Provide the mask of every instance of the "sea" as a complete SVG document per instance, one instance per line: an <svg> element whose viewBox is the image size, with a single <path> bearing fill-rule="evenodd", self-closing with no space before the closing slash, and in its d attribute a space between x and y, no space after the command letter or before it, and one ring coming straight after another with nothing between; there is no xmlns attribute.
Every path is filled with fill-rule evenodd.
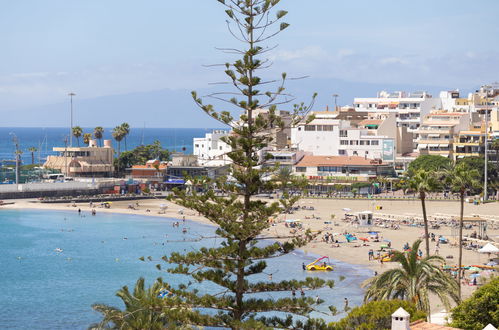
<svg viewBox="0 0 499 330"><path fill-rule="evenodd" d="M66 138L69 144L69 128L15 127L0 127L0 160L11 160L15 159L16 139L22 152L21 157L23 164L31 164L32 160L32 155L29 149L34 146L37 150L33 155L35 163L43 163L48 155L55 155L56 153L52 151L52 147L64 147ZM157 140L160 142L162 147L171 151L183 152L188 154L192 153L193 147L193 138L198 137L204 137L206 133L211 132L213 128L136 128L132 127L129 136L121 142L121 151L130 150L137 146L144 144L150 144ZM105 128L103 139L109 139L113 141L113 146L117 151L118 147L117 142L112 139L112 128ZM83 128L83 133L93 133L93 128ZM78 140L73 137L73 146L78 146ZM80 136L79 143L83 147L83 138Z"/></svg>
<svg viewBox="0 0 499 330"><path fill-rule="evenodd" d="M101 316L90 307L95 303L104 303L123 309L122 301L114 295L124 285L132 289L137 279L143 276L149 286L158 276L173 285L187 282L189 278L179 275L172 275L156 269L155 265L162 262L160 258L175 251L186 252L203 246L210 247L219 245L221 240L213 238L214 227L186 220L178 227L171 226L177 219L105 213L98 213L93 217L86 208L80 216L73 207L67 211L25 210L0 210L0 329L87 329L91 324L100 320ZM314 297L318 296L326 301L313 316L331 321L346 315L342 312L344 297L348 298L351 307L361 304L363 294L360 283L372 275L371 271L362 267L334 261L335 271L312 273L317 277L336 280L334 289L326 288L306 293ZM273 280L302 279L312 274L302 270L302 263L312 262L317 256L298 251L285 256L269 260L267 272L259 279L268 280L268 274L273 274ZM202 293L217 293L219 288L207 282L199 287ZM265 298L292 297L290 292L275 294L262 294ZM334 317L328 314L328 305L334 305L341 313ZM336 250L332 250L330 257L334 258ZM152 261L138 260L142 256ZM181 233L185 226L187 233ZM344 280L340 281L340 276L345 276Z"/></svg>

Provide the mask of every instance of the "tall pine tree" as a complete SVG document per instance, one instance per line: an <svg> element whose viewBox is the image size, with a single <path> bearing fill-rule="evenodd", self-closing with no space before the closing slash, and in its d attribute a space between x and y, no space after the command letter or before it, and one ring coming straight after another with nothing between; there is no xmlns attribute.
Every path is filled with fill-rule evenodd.
<svg viewBox="0 0 499 330"><path fill-rule="evenodd" d="M304 280L287 279L283 281L261 280L267 266L266 260L283 256L311 241L316 236L309 231L276 243L263 243L263 232L271 227L270 219L287 210L299 199L289 192L303 185L303 180L266 163L268 159L264 151L273 146L276 131L283 130L285 124L277 110L277 106L291 101L292 97L284 91L285 73L277 80L264 80L257 76L257 72L269 66L268 61L260 57L273 48L263 44L289 26L281 20L288 12L276 9L280 0L218 0L225 8L229 24L229 32L244 45L239 49L225 49L227 53L237 54L240 58L224 65L225 73L234 91L215 93L208 96L223 101L239 109L239 119L233 117L229 111L217 111L213 105L207 104L193 91L192 95L197 105L211 117L231 127L232 133L223 139L232 149L227 155L232 161L229 176L216 179L200 178L189 178L194 189L184 190L175 190L171 201L198 212L217 226L216 235L222 239L219 247L204 248L184 254L174 253L162 259L169 264L168 273L186 275L186 283L175 288L167 286L170 293L165 299L161 315L168 320L168 326L179 327L205 326L238 329L288 328L325 328L324 321L294 317L299 316L307 317L322 300L316 300L311 297L289 298L264 298L257 293L268 293L267 297L272 297L272 293L295 290L312 290L327 286L332 287L334 282L308 277ZM306 118L311 121L312 116L306 116L311 106L302 103L293 106L290 125ZM258 199L255 195L262 191L282 191L281 200L271 202ZM202 293L199 289L207 282L216 283L220 292L213 294ZM273 82L276 90L260 91L263 87L268 90ZM202 193L198 193L195 187L207 187Z"/></svg>
<svg viewBox="0 0 499 330"><path fill-rule="evenodd" d="M308 316L316 302L311 297L270 299L254 298L256 293L318 288L327 285L332 287L333 283L314 278L307 278L303 281L289 280L277 282L253 280L266 269L266 259L282 256L309 242L314 237L310 232L292 238L287 241L268 245L260 244L262 232L270 227L269 219L289 208L298 199L289 195L288 186L297 187L303 183L292 176L279 174L277 168L266 164L268 159L262 151L272 146L276 130L283 129L285 124L276 109L277 105L287 102L289 97L284 88L286 73L276 83L275 91L264 91L259 90L270 83L257 76L257 72L269 64L260 56L271 49L262 44L289 26L281 20L288 13L283 10L275 10L280 0L218 0L224 7L229 20L229 32L244 45L241 49L224 49L230 53L240 54L241 58L225 65L225 73L235 91L212 94L215 99L226 101L240 110L240 117L236 121L229 111L216 111L213 105L207 104L193 91L192 96L200 108L213 118L231 127L233 133L223 139L233 150L226 155L232 160L230 179L225 177L215 180L191 178L194 186L212 187L202 194L195 191L176 191L172 199L175 203L197 211L217 226L216 234L224 240L220 247L203 249L185 254L175 253L163 259L178 267L168 269L170 273L189 275L198 282L210 281L220 286L220 295L202 295L186 286L174 291L175 297L166 302L171 308L168 313L171 321L191 325L225 327L237 329L304 326L301 322L293 322L292 314ZM261 191L274 191L278 189L283 191L283 198L278 202L265 202L254 197ZM294 105L293 121L301 120L311 106ZM280 317L262 317L261 312L279 312ZM214 191L223 191L222 197Z"/></svg>

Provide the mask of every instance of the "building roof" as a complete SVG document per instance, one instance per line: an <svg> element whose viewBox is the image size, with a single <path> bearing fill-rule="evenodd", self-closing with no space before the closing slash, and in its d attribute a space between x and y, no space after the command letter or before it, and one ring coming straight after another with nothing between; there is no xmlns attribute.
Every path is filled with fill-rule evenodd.
<svg viewBox="0 0 499 330"><path fill-rule="evenodd" d="M352 156L317 156L305 155L302 159L296 166L300 167L321 166L343 166L347 165L358 166L365 166L380 165L379 161L371 159L365 159L364 157Z"/></svg>
<svg viewBox="0 0 499 330"><path fill-rule="evenodd" d="M132 169L147 169L156 170L156 168L152 166L148 165L134 165L133 164ZM163 169L167 168L167 165L165 164L159 164L159 169Z"/></svg>
<svg viewBox="0 0 499 330"><path fill-rule="evenodd" d="M467 115L467 113L459 112L445 112L443 113L431 113L427 116L462 116Z"/></svg>
<svg viewBox="0 0 499 330"><path fill-rule="evenodd" d="M410 325L410 329L413 330L453 330L458 329L460 328L456 328L430 323L427 322L422 320L417 320L419 321L412 322Z"/></svg>
<svg viewBox="0 0 499 330"><path fill-rule="evenodd" d="M339 119L327 118L316 118L306 125L339 125L340 121ZM304 122L303 124L305 124Z"/></svg>
<svg viewBox="0 0 499 330"><path fill-rule="evenodd" d="M476 131L459 131L459 135L483 135L484 137L485 133L484 132Z"/></svg>
<svg viewBox="0 0 499 330"><path fill-rule="evenodd" d="M384 120L376 119L366 119L361 121L357 124L360 126L375 125L380 125L383 121Z"/></svg>
<svg viewBox="0 0 499 330"><path fill-rule="evenodd" d="M399 307L392 315L392 317L396 316L397 317L407 317L411 315L401 307Z"/></svg>

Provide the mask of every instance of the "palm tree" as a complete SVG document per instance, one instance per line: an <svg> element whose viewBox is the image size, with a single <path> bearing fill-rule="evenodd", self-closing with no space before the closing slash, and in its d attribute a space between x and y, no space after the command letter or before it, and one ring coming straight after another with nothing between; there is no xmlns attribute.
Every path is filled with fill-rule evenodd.
<svg viewBox="0 0 499 330"><path fill-rule="evenodd" d="M118 142L118 157L120 156L121 150L121 141L122 141L124 137L124 133L122 127L120 126L116 126L112 131L112 135L114 139Z"/></svg>
<svg viewBox="0 0 499 330"><path fill-rule="evenodd" d="M127 149L127 139L126 139L130 132L130 127L128 123L125 122L120 125L120 126L123 132L123 136L125 140L125 152Z"/></svg>
<svg viewBox="0 0 499 330"><path fill-rule="evenodd" d="M92 134L90 133L85 133L84 132L83 137L84 144L88 145L89 144L92 137Z"/></svg>
<svg viewBox="0 0 499 330"><path fill-rule="evenodd" d="M133 294L129 290L126 285L115 294L122 300L125 306L125 310L121 310L117 308L103 304L96 304L92 305L93 309L103 314L103 320L89 328L93 329L167 329L167 321L165 315L161 310L165 307L164 298L159 297L161 290L169 290L168 285L164 283L160 277L147 289L144 288L144 278L139 278L136 283Z"/></svg>
<svg viewBox="0 0 499 330"><path fill-rule="evenodd" d="M496 156L496 165L498 173L499 171L499 138L497 138L493 140L491 144L491 150L492 148L495 152Z"/></svg>
<svg viewBox="0 0 499 330"><path fill-rule="evenodd" d="M104 132L104 128L100 126L98 126L94 128L94 135L95 139L99 140L101 148L102 146L102 140Z"/></svg>
<svg viewBox="0 0 499 330"><path fill-rule="evenodd" d="M462 273L461 269L462 263L462 238L463 222L464 204L465 194L471 189L480 187L479 179L480 175L476 169L472 169L465 163L458 163L449 170L445 171L445 180L452 190L459 193L460 197L460 210L459 233L459 247L458 268L459 298L461 298L461 277Z"/></svg>
<svg viewBox="0 0 499 330"><path fill-rule="evenodd" d="M72 133L75 138L77 139L78 146L79 148L79 139L81 136L83 132L82 128L79 126L74 126L72 129Z"/></svg>
<svg viewBox="0 0 499 330"><path fill-rule="evenodd" d="M440 185L438 180L434 172L427 171L423 169L420 169L415 172L410 173L407 183L408 187L418 193L421 201L422 207L424 226L425 234L426 256L430 255L429 239L428 222L425 201L427 193L432 192L438 189Z"/></svg>
<svg viewBox="0 0 499 330"><path fill-rule="evenodd" d="M28 149L28 150L31 154L32 163L33 165L35 161L34 160L34 153L39 150L35 147L31 147L29 148Z"/></svg>
<svg viewBox="0 0 499 330"><path fill-rule="evenodd" d="M450 299L457 303L459 301L458 290L458 284L456 280L448 274L443 271L440 267L445 261L442 257L434 255L418 260L418 254L419 247L422 241L419 239L413 243L410 252L393 251L392 261L399 262L401 267L389 270L368 280L363 286L367 287L364 302L372 300L400 299L410 301L415 304L418 309L429 314L430 310L429 294L431 293L436 295L448 310L450 307Z"/></svg>

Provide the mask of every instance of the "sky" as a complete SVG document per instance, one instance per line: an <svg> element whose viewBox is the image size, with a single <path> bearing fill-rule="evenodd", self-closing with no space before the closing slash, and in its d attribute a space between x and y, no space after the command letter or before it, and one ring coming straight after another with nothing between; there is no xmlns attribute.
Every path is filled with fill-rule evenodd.
<svg viewBox="0 0 499 330"><path fill-rule="evenodd" d="M75 92L75 105L90 104L94 107L102 98L141 95L166 90L171 93L208 88L210 83L224 80L219 70L205 65L223 63L232 58L215 48L237 46L226 29L224 7L215 0L105 0L24 0L20 1L0 0L0 104L1 126L36 126L41 117L26 115L32 112L47 112L45 117L58 116L59 112L50 113L50 109L68 105L68 92ZM340 95L340 104L352 104L351 95L369 97L363 93L372 92L354 86L437 86L442 88L468 90L499 80L499 18L499 2L494 0L466 1L462 0L416 1L384 0L358 0L344 1L322 0L282 0L279 6L289 12L286 20L291 26L268 43L278 47L268 55L273 64L267 73L270 77L284 71L291 76L308 76L312 81L304 85L310 94L316 89L324 91L320 104L328 104L340 81L349 87L348 97ZM187 104L172 98L169 104L158 103L156 107L183 107ZM188 117L196 108L183 109L182 115ZM137 117L129 120L141 126ZM197 122L191 122L192 126L204 126ZM127 113L121 113L122 118L127 121ZM53 126L60 123L54 118ZM293 84L299 90L300 84Z"/></svg>

